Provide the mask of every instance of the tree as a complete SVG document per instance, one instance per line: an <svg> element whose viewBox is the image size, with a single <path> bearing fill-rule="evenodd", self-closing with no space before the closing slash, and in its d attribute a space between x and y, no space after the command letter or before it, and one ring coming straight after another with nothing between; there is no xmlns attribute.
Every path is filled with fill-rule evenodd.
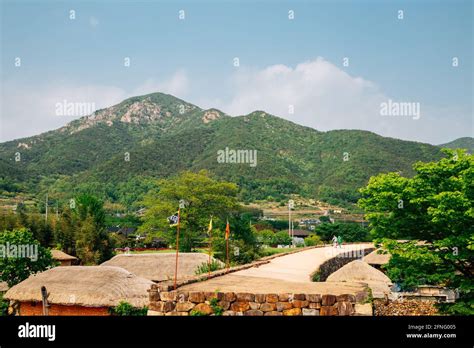
<svg viewBox="0 0 474 348"><path fill-rule="evenodd" d="M257 238L258 242L264 245L271 245L273 242L274 234L275 234L272 230L266 229L262 230L257 232Z"/></svg>
<svg viewBox="0 0 474 348"><path fill-rule="evenodd" d="M167 218L176 213L180 199L186 202L186 208L181 210L181 221L180 250L185 251L191 251L204 240L211 215L215 225L222 224L226 219L237 207L236 196L238 187L232 183L217 181L211 178L207 172L201 171L197 173L184 172L179 175L169 179L160 180L158 183L159 191L153 190L146 195L142 203L147 208L142 225L139 229L140 233L154 234L165 239L171 244L176 244L176 227L170 228Z"/></svg>
<svg viewBox="0 0 474 348"><path fill-rule="evenodd" d="M103 202L96 197L88 194L84 194L76 198L77 208L77 214L80 221L77 228L75 245L76 249L76 254L84 264L97 264L105 261L112 257L112 243L107 233L105 225L105 211L103 207Z"/></svg>
<svg viewBox="0 0 474 348"><path fill-rule="evenodd" d="M24 228L8 231L7 229L0 233L0 279L7 282L10 287L26 279L32 274L43 271L55 265L55 263L49 250L41 246L39 242L35 240L32 233ZM20 250L24 251L26 255L20 254ZM12 251L17 249L16 256Z"/></svg>
<svg viewBox="0 0 474 348"><path fill-rule="evenodd" d="M287 245L291 244L292 240L287 231L281 231L274 234L272 242L273 245Z"/></svg>
<svg viewBox="0 0 474 348"><path fill-rule="evenodd" d="M92 216L95 224L97 228L105 228L105 211L103 207L103 202L96 197L88 194L83 194L76 198L78 209L78 213L81 220L86 220L88 216Z"/></svg>
<svg viewBox="0 0 474 348"><path fill-rule="evenodd" d="M364 227L357 223L341 223L335 222L337 223L323 223L316 227L316 232L321 238L323 240L327 242L331 240L333 236L341 236L344 242L358 242L371 240L368 229Z"/></svg>
<svg viewBox="0 0 474 348"><path fill-rule="evenodd" d="M388 273L392 280L407 289L423 284L436 284L459 289L464 306L456 306L457 310L474 313L474 284L473 279L474 243L474 156L466 154L463 150L446 150L442 150L447 156L437 162L424 163L420 162L413 165L416 175L411 178L401 177L399 173L381 174L370 179L368 185L360 190L362 197L358 203L365 211L375 236L381 238L379 242L392 256L387 266ZM404 243L397 242L392 239L407 239L412 241Z"/></svg>
<svg viewBox="0 0 474 348"><path fill-rule="evenodd" d="M305 241L305 246L315 246L324 244L320 237L319 236L315 234L312 234L305 238L304 243Z"/></svg>

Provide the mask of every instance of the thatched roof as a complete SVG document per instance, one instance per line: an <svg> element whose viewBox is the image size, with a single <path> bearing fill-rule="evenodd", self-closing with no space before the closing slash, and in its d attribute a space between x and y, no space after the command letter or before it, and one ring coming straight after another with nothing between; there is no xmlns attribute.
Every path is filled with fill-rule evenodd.
<svg viewBox="0 0 474 348"><path fill-rule="evenodd" d="M6 292L9 288L7 282L4 282L0 281L0 292Z"/></svg>
<svg viewBox="0 0 474 348"><path fill-rule="evenodd" d="M102 266L116 266L121 267L138 276L154 281L160 281L173 279L175 270L175 253L146 253L142 254L120 254L103 263ZM208 263L209 256L202 253L179 253L178 274L178 279L183 279L195 275L196 268L203 263Z"/></svg>
<svg viewBox="0 0 474 348"><path fill-rule="evenodd" d="M119 267L89 266L76 266L74 267L56 267L34 275L14 286L4 295L5 299L27 302L33 301L38 302L42 300L41 287L45 286L49 294L48 300L50 304L73 305L92 307L110 307L118 305L121 300L126 301L136 307L141 307L148 304L148 295L147 291L152 285L151 281L141 278Z"/></svg>
<svg viewBox="0 0 474 348"><path fill-rule="evenodd" d="M360 260L356 260L349 263L342 267L338 270L327 277L327 281L335 281L358 282L380 282L388 284L391 284L391 280L382 272L376 269L365 262Z"/></svg>
<svg viewBox="0 0 474 348"><path fill-rule="evenodd" d="M52 258L59 261L72 261L77 260L77 258L73 256L67 254L62 251L53 249L52 251L51 249Z"/></svg>
<svg viewBox="0 0 474 348"><path fill-rule="evenodd" d="M363 260L364 261L370 265L383 265L388 263L391 257L391 254L387 253L388 254L381 254L377 253L382 250L381 249L377 249L375 250L364 257Z"/></svg>

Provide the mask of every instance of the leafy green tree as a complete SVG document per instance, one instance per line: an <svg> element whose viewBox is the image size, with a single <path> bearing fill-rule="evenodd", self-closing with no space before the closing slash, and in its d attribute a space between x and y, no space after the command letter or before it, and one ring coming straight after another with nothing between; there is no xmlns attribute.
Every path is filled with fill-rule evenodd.
<svg viewBox="0 0 474 348"><path fill-rule="evenodd" d="M360 190L362 195L359 205L366 210L368 219L376 237L383 238L379 241L384 248L393 256L387 266L388 273L393 281L408 289L423 284L436 284L459 289L464 306L456 306L458 312L461 307L466 312L474 313L474 284L472 275L474 256L474 156L466 154L463 150L442 150L447 156L437 162L423 163L419 162L414 165L416 176L407 179L396 173L381 174L371 178L367 186ZM422 241L402 243L390 239L405 239Z"/></svg>
<svg viewBox="0 0 474 348"><path fill-rule="evenodd" d="M292 241L291 237L289 236L288 231L281 231L274 234L272 242L273 245L290 245Z"/></svg>
<svg viewBox="0 0 474 348"><path fill-rule="evenodd" d="M77 218L74 214L69 208L65 208L55 225L54 234L54 241L56 248L65 251L66 253L76 255L75 245L76 231L77 227L78 229L79 222Z"/></svg>
<svg viewBox="0 0 474 348"><path fill-rule="evenodd" d="M159 191L153 191L146 195L142 205L147 208L142 225L139 229L140 233L152 233L167 240L171 245L176 243L176 227L170 228L167 218L177 212L179 201L183 200L187 203L185 208L181 210L180 237L180 250L185 251L190 251L204 241L211 216L215 225L221 224L237 206L236 198L237 186L231 183L215 181L204 170L197 173L185 172L173 178L158 181Z"/></svg>
<svg viewBox="0 0 474 348"><path fill-rule="evenodd" d="M3 248L0 249L0 279L8 283L10 287L26 279L32 274L43 271L55 265L54 261L49 250L40 245L38 241L34 239L33 234L25 228L11 230L5 230L0 233L0 244ZM26 246L33 251L34 255L27 255L31 257L8 257L6 248L10 246L16 246L14 247Z"/></svg>
<svg viewBox="0 0 474 348"><path fill-rule="evenodd" d="M304 239L305 246L315 246L324 244L320 237L321 236L319 236L315 234L312 234L307 237Z"/></svg>
<svg viewBox="0 0 474 348"><path fill-rule="evenodd" d="M86 263L101 263L109 259L113 256L113 244L106 230L105 221L105 210L102 201L96 197L88 194L83 194L76 199L78 210L77 208L78 215L80 219L79 228L76 234L76 244L77 256L81 258L80 253L87 259Z"/></svg>
<svg viewBox="0 0 474 348"><path fill-rule="evenodd" d="M80 227L76 235L76 254L85 265L94 264L98 264L104 262L112 256L112 247L111 242L106 233L105 229L98 230L93 216L88 215L85 220L81 222Z"/></svg>
<svg viewBox="0 0 474 348"><path fill-rule="evenodd" d="M257 241L264 245L271 245L273 242L274 234L275 234L272 230L266 229L257 232Z"/></svg>
<svg viewBox="0 0 474 348"><path fill-rule="evenodd" d="M323 240L327 242L331 241L333 236L341 236L344 242L359 242L371 240L368 229L356 223L324 223L317 226L315 231L321 238Z"/></svg>
<svg viewBox="0 0 474 348"><path fill-rule="evenodd" d="M96 197L88 194L83 194L76 198L76 201L78 209L78 213L81 220L86 220L88 216L92 216L95 224L97 228L105 228L105 211L103 207L103 202Z"/></svg>

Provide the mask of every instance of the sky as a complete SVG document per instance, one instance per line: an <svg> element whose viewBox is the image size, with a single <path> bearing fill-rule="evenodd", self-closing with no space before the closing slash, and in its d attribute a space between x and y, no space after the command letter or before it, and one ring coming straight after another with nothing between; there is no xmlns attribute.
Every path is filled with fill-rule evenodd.
<svg viewBox="0 0 474 348"><path fill-rule="evenodd" d="M474 134L473 115L473 2L468 0L424 1L418 0L400 1L149 1L24 1L1 0L1 93L0 142L34 135L63 126L80 115L66 115L56 113L57 103L91 103L97 109L114 105L129 97L156 92L168 93L203 108L217 108L233 116L241 115L260 110L321 131L336 129L361 129L396 138L439 144Z"/></svg>

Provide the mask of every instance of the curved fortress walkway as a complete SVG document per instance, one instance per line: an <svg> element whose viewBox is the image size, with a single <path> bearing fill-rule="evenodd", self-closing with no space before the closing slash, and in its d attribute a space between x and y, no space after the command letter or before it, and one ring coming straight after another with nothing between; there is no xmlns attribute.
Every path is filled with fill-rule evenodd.
<svg viewBox="0 0 474 348"><path fill-rule="evenodd" d="M372 247L372 243L363 243L359 244L345 245L342 248L334 248L331 246L306 250L272 259L269 263L256 267L251 268L201 282L191 284L181 287L182 290L201 291L226 291L243 292L247 291L268 293L269 292L293 292L298 291L312 293L332 293L336 295L340 294L361 292L365 288L362 284L356 283L336 283L312 282L310 276L321 264L329 259L334 257L338 254L362 249Z"/></svg>

